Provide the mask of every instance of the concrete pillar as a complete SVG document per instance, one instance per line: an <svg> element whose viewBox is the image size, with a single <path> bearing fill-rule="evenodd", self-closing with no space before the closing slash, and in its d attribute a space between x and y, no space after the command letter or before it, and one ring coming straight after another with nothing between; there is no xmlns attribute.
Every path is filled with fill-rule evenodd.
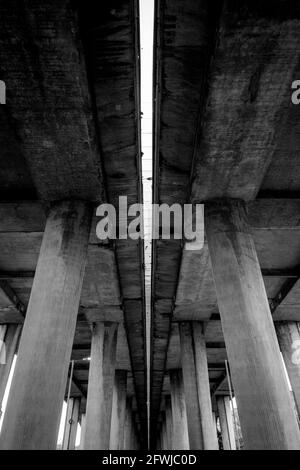
<svg viewBox="0 0 300 470"><path fill-rule="evenodd" d="M217 421L216 412L214 411L212 412L213 426L216 434L217 440L217 449L215 450L219 450L219 446L217 432Z"/></svg>
<svg viewBox="0 0 300 470"><path fill-rule="evenodd" d="M131 449L133 450L137 450L137 444L136 433L134 419L132 423L131 434Z"/></svg>
<svg viewBox="0 0 300 470"><path fill-rule="evenodd" d="M217 399L217 404L220 423L222 438L223 446L223 450L236 450L236 445L234 427L234 423L233 416L230 404L230 399L228 397L219 396Z"/></svg>
<svg viewBox="0 0 300 470"><path fill-rule="evenodd" d="M166 424L165 415L163 415L162 428L162 450L164 450L164 451L168 449L167 438Z"/></svg>
<svg viewBox="0 0 300 470"><path fill-rule="evenodd" d="M125 429L124 434L124 447L123 445L124 450L132 450L131 447L131 443L132 423L132 397L128 398L127 397L126 406Z"/></svg>
<svg viewBox="0 0 300 470"><path fill-rule="evenodd" d="M1 364L5 364L6 359L5 356L5 337L7 329L7 325L0 325L0 367L1 365Z"/></svg>
<svg viewBox="0 0 300 470"><path fill-rule="evenodd" d="M19 347L17 362L3 425L0 442L0 449L50 449L55 449L61 414L61 406L64 396L75 330L87 253L92 214L92 208L84 202L69 201L53 205L48 216L26 316Z"/></svg>
<svg viewBox="0 0 300 470"><path fill-rule="evenodd" d="M193 335L191 323L179 323L181 353L181 358L184 388L188 426L189 444L191 450L203 450L203 439L201 423L201 415L198 396L196 372L195 359L193 343Z"/></svg>
<svg viewBox="0 0 300 470"><path fill-rule="evenodd" d="M80 402L81 402L80 398L70 398L68 403L66 417L62 450L75 450L77 430L79 418Z"/></svg>
<svg viewBox="0 0 300 470"><path fill-rule="evenodd" d="M300 434L281 359L278 343L255 247L246 219L246 211L243 203L239 201L209 203L206 206L205 225L223 330L239 412L242 430L246 449L254 450L265 449L300 449Z"/></svg>
<svg viewBox="0 0 300 470"><path fill-rule="evenodd" d="M187 420L185 399L182 374L181 370L172 370L169 375L170 375L171 402L172 404L173 432L173 437L172 450L189 450L189 440Z"/></svg>
<svg viewBox="0 0 300 470"><path fill-rule="evenodd" d="M86 415L84 412L81 416L81 428L80 445L80 450L84 450L85 446L85 439L86 421Z"/></svg>
<svg viewBox="0 0 300 470"><path fill-rule="evenodd" d="M105 323L101 322L93 325L92 340L91 357L89 375L86 417L86 427L85 450L109 450L111 422L113 391L115 372L116 352L118 323Z"/></svg>
<svg viewBox="0 0 300 470"><path fill-rule="evenodd" d="M135 450L139 450L140 444L138 439L139 431L139 425L137 422L137 412L135 411L133 411L132 416L132 449Z"/></svg>
<svg viewBox="0 0 300 470"><path fill-rule="evenodd" d="M282 353L289 378L294 395L296 405L299 417L300 417L300 324L296 322L281 322L279 323L275 323L279 345Z"/></svg>
<svg viewBox="0 0 300 470"><path fill-rule="evenodd" d="M207 354L204 334L203 323L197 322L193 322L192 326L193 334L193 340L195 359L196 377L198 393L203 441L203 448L206 450L218 450L218 443L216 426L213 420L211 396L210 389L208 367Z"/></svg>
<svg viewBox="0 0 300 470"><path fill-rule="evenodd" d="M2 404L7 384L13 361L17 350L20 337L22 329L22 325L14 325L12 324L7 327L4 338L5 344L5 363L0 364L0 407L2 410Z"/></svg>
<svg viewBox="0 0 300 470"><path fill-rule="evenodd" d="M163 450L162 447L162 438L161 427L161 423L158 422L157 429L157 445L156 450L160 450L159 451Z"/></svg>
<svg viewBox="0 0 300 470"><path fill-rule="evenodd" d="M115 374L115 378L113 396L112 414L111 421L110 446L110 450L123 450L124 442L125 419L126 411L126 404L127 382L127 371L123 370L117 370Z"/></svg>
<svg viewBox="0 0 300 470"><path fill-rule="evenodd" d="M166 425L167 445L167 450L172 450L172 436L173 432L172 413L171 397L166 395L165 399L165 403L166 421Z"/></svg>

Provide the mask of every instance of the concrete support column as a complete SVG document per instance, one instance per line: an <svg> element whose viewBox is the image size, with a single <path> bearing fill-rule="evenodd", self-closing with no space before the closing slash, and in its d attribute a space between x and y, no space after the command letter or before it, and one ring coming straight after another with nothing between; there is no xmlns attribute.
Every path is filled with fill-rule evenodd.
<svg viewBox="0 0 300 470"><path fill-rule="evenodd" d="M124 444L123 449L126 450L132 450L131 447L131 443L132 423L132 397L128 398L127 397L126 406L125 429L124 434Z"/></svg>
<svg viewBox="0 0 300 470"><path fill-rule="evenodd" d="M2 404L9 376L14 358L15 354L16 354L22 329L22 325L16 325L10 324L12 325L7 326L4 339L5 345L5 363L0 363L0 409L2 409Z"/></svg>
<svg viewBox="0 0 300 470"><path fill-rule="evenodd" d="M166 421L166 425L167 445L167 450L172 450L172 436L173 432L172 413L171 397L167 396L165 397Z"/></svg>
<svg viewBox="0 0 300 470"><path fill-rule="evenodd" d="M189 440L187 418L184 391L182 374L181 370L172 370L169 375L170 375L171 402L172 404L173 432L173 437L172 450L189 450Z"/></svg>
<svg viewBox="0 0 300 470"><path fill-rule="evenodd" d="M191 449L218 450L218 445L216 431L213 425L212 414L212 408L209 381L207 358L205 340L203 332L203 324L199 322L181 323L179 327L180 331L181 351L184 385L187 411L190 445Z"/></svg>
<svg viewBox="0 0 300 470"><path fill-rule="evenodd" d="M63 450L75 450L76 437L79 418L80 405L81 399L79 398L70 398L68 403L66 416L65 431L64 429L63 447L62 445Z"/></svg>
<svg viewBox="0 0 300 470"><path fill-rule="evenodd" d="M206 230L223 330L239 412L244 440L246 449L256 450L261 449L300 449L300 434L281 358L277 339L261 272L253 240L246 222L246 213L244 205L241 201L207 203L205 212Z"/></svg>
<svg viewBox="0 0 300 470"><path fill-rule="evenodd" d="M0 325L0 366L5 363L5 337L7 329L7 325Z"/></svg>
<svg viewBox="0 0 300 470"><path fill-rule="evenodd" d="M216 434L217 444L217 449L215 450L219 450L218 434L217 433L217 420L216 413L214 410L212 413L213 422L213 426Z"/></svg>
<svg viewBox="0 0 300 470"><path fill-rule="evenodd" d="M191 450L203 450L203 439L201 423L201 415L198 396L196 372L195 359L193 343L193 332L191 323L180 323L179 326L180 335L181 355L182 368L184 387L184 391L186 407L188 427L189 443Z"/></svg>
<svg viewBox="0 0 300 470"><path fill-rule="evenodd" d="M126 404L127 382L127 371L123 370L117 370L115 374L115 378L113 395L112 414L111 423L110 446L110 450L123 450L124 442L125 419L126 411Z"/></svg>
<svg viewBox="0 0 300 470"><path fill-rule="evenodd" d="M201 421L203 441L203 448L206 450L218 450L218 443L216 427L213 421L211 395L210 391L207 354L204 334L203 323L197 322L193 322L192 326L193 336L193 341L195 361L196 377Z"/></svg>
<svg viewBox="0 0 300 470"><path fill-rule="evenodd" d="M77 201L69 201L53 205L48 216L24 325L19 348L17 362L3 425L0 442L0 449L55 449L58 432L62 404L67 380L68 370L75 330L87 253L88 242L92 216L92 209L89 204Z"/></svg>
<svg viewBox="0 0 300 470"><path fill-rule="evenodd" d="M86 421L86 415L84 412L81 416L81 428L80 445L80 450L84 450L85 443L85 439Z"/></svg>
<svg viewBox="0 0 300 470"><path fill-rule="evenodd" d="M168 449L167 439L166 422L165 415L163 415L162 428L162 450L164 450L164 451Z"/></svg>
<svg viewBox="0 0 300 470"><path fill-rule="evenodd" d="M296 322L282 322L278 323L275 323L277 335L280 347L284 360L287 371L294 395L296 405L299 417L300 417L300 324Z"/></svg>
<svg viewBox="0 0 300 470"><path fill-rule="evenodd" d="M93 325L91 357L89 376L86 417L86 427L85 450L109 450L111 422L113 391L115 371L118 323L106 323L100 322Z"/></svg>
<svg viewBox="0 0 300 470"><path fill-rule="evenodd" d="M223 446L223 450L236 450L236 445L234 427L234 423L233 416L230 404L230 399L228 397L219 396L217 399L217 404L220 423L222 438Z"/></svg>
<svg viewBox="0 0 300 470"><path fill-rule="evenodd" d="M131 449L133 450L137 450L137 442L135 426L134 419L132 424L131 441Z"/></svg>

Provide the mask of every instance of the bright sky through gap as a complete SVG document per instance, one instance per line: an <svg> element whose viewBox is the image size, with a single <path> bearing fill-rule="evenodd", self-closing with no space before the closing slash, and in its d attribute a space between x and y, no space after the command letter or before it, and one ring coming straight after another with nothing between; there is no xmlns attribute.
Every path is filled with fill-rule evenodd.
<svg viewBox="0 0 300 470"><path fill-rule="evenodd" d="M152 99L153 93L153 41L154 19L154 0L140 0L140 18L141 62L141 86L142 136L142 150L143 154L142 161L143 192L144 208L144 230L145 234L144 243L145 269L146 314L146 331L147 353L147 385L148 407L148 416L149 418L150 380L150 359L151 309L151 290L152 232L152 164L153 160L152 147L152 133L153 117L152 119L153 103Z"/></svg>
<svg viewBox="0 0 300 470"><path fill-rule="evenodd" d="M1 430L3 422L4 414L6 407L10 389L13 376L15 368L17 356L15 354L14 358L10 372L4 395L2 404L1 409L2 412L0 420L0 433L1 431Z"/></svg>

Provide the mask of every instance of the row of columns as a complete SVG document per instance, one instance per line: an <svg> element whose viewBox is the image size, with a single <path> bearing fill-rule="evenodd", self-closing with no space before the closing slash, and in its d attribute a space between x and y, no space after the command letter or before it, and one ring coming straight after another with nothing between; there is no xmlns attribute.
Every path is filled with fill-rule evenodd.
<svg viewBox="0 0 300 470"><path fill-rule="evenodd" d="M300 409L300 328L298 323L285 322L277 323L275 329L256 251L250 229L247 223L247 216L244 203L236 200L207 203L205 210L205 226L222 325L240 419L245 448L253 450L260 449L300 449L300 435L296 411L290 392L280 352L281 349L294 394L298 414ZM172 425L173 441L172 446L176 445L176 449L217 449L218 446L210 395L205 342L201 323L179 323L181 351L182 377L180 371L171 371L170 376L170 386L173 416ZM218 397L217 404L224 449L236 449L232 414L228 397ZM171 445L166 437L169 426L164 414L159 445L161 449Z"/></svg>
<svg viewBox="0 0 300 470"><path fill-rule="evenodd" d="M247 221L245 206L241 201L232 200L208 203L205 209L205 226L222 325L240 419L245 447L247 449L300 449L300 434L295 409L289 389L280 352L281 348L295 396L295 400L298 410L300 401L300 356L299 325L288 323L276 324L277 336L275 329L253 240ZM173 435L177 437L178 420L181 421L177 444L178 448L205 449L217 449L216 436L211 407L206 353L202 325L194 323L181 323L179 326L180 334L183 387L181 385L178 374L171 373L171 392L173 409L177 410L173 422ZM226 399L218 403L219 418L222 430L227 428L227 439L224 433L223 444L225 448L233 448L235 444L232 425L228 424L230 402ZM183 388L185 396L185 404L183 398Z"/></svg>
<svg viewBox="0 0 300 470"><path fill-rule="evenodd" d="M194 441L190 439L189 417L187 413L187 402L188 398L186 398L183 375L181 370L173 370L169 372L171 388L171 396L164 396L165 408L161 415L161 424L158 436L157 448L160 450L195 450L195 446ZM236 450L236 438L234 426L233 410L232 410L229 397L225 396L217 396L216 400L219 423L222 439L222 446L223 450ZM217 426L216 413L209 409L212 416L210 427L211 434L210 441L215 446L209 450L219 450L219 444L217 434Z"/></svg>
<svg viewBox="0 0 300 470"><path fill-rule="evenodd" d="M135 426L133 419L132 406L132 397L126 398L126 386L124 389L124 381L127 375L126 371L116 371L114 385L112 409L109 450L133 450L138 448L138 444ZM86 413L80 413L81 398L71 398L68 400L62 450L75 450L78 427L79 423L81 427L80 440L80 450L87 450L86 429Z"/></svg>
<svg viewBox="0 0 300 470"><path fill-rule="evenodd" d="M100 322L93 325L92 334L92 343L86 415L85 434L85 439L84 448L87 450L107 449L116 450L130 449L137 446L135 428L132 422L132 401L127 400L127 371L115 370L116 362L116 355L118 323Z"/></svg>
<svg viewBox="0 0 300 470"><path fill-rule="evenodd" d="M205 225L223 330L246 449L300 449L300 434L293 402L290 394L270 309L254 244L248 225L244 202L231 200L208 203L205 208ZM92 205L81 201L67 201L52 206L48 216L39 258L19 347L18 357L0 440L0 449L55 449L60 419L60 405L63 401L78 311L92 217ZM190 448L209 449L216 447L208 383L207 361L202 326L198 324L182 324L180 328L183 380L179 380L178 374L171 379L171 395L172 409L178 410L172 417L173 435L178 437L178 445L183 448L188 445L183 430L187 428ZM86 419L85 446L91 449L108 449L113 435L114 446L120 445L120 434L110 427L113 407L117 324L94 324ZM276 328L294 392L296 404L299 410L299 325L283 324ZM179 437L178 422L185 413L187 417L181 428ZM125 414L124 405L116 413L116 420ZM181 399L183 392L186 396L185 405ZM165 445L170 443L170 438L165 437ZM7 337L10 327L2 334ZM18 342L18 336L11 335Z"/></svg>
<svg viewBox="0 0 300 470"><path fill-rule="evenodd" d="M205 209L205 226L223 331L242 430L245 448L253 450L266 449L289 450L300 449L300 433L295 412L290 393L263 279L253 239L248 225L245 205L242 201L232 200L208 203Z"/></svg>
<svg viewBox="0 0 300 470"><path fill-rule="evenodd" d="M65 201L52 205L48 215L39 257L21 337L19 342L21 327L2 328L6 338L6 364L0 366L1 403L3 396L12 360L18 343L18 355L0 438L0 449L56 449L61 412L61 406L64 398L85 268L93 209L91 204L81 201ZM112 409L115 414L114 420L125 421L126 411L126 397L124 383L122 391L120 375L115 373L116 346L118 325L114 323L95 323L93 328L91 357L84 438L84 449L109 449L110 445L120 448L124 447L124 431L111 426ZM73 423L78 421L77 411L79 407L75 400L69 402L68 416L64 441L64 448L73 447L75 433ZM126 435L126 445L138 447L137 437L135 428L132 424L130 438ZM114 389L115 375L117 382Z"/></svg>

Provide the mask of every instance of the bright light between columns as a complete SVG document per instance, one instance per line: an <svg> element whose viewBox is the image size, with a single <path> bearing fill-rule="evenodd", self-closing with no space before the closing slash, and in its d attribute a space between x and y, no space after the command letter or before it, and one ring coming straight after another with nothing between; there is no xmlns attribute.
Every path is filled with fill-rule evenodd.
<svg viewBox="0 0 300 470"><path fill-rule="evenodd" d="M0 423L0 432L1 432L3 421L4 416L7 404L9 394L10 390L16 363L17 357L15 354L13 361L10 372L4 395L2 405Z"/></svg>
<svg viewBox="0 0 300 470"><path fill-rule="evenodd" d="M153 120L152 116L153 104L153 42L154 20L154 0L140 0L140 27L141 49L141 99L142 121L142 150L143 154L142 163L143 190L144 208L144 231L145 281L146 305L146 330L147 352L147 380L148 384L147 388L148 400L148 416L149 418L150 380L150 345L151 323L151 288L152 234L152 181L153 177L152 170L153 155L152 150L152 130Z"/></svg>

